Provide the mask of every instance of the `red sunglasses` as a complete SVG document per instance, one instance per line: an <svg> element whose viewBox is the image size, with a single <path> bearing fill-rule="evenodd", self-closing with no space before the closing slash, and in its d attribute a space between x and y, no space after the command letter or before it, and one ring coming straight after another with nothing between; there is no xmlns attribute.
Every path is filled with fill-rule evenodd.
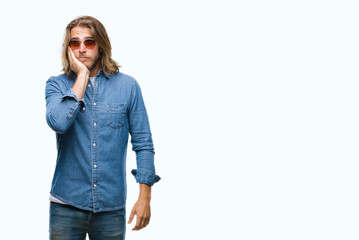
<svg viewBox="0 0 359 240"><path fill-rule="evenodd" d="M91 39L89 39L84 41L84 44L87 49L93 49L96 45L96 41ZM72 50L75 50L79 48L81 44L81 42L77 40L71 40L68 45Z"/></svg>

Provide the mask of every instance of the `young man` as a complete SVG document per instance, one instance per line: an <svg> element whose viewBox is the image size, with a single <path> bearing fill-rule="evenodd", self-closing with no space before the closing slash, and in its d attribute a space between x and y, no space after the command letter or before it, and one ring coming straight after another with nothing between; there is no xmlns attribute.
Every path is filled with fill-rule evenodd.
<svg viewBox="0 0 359 240"><path fill-rule="evenodd" d="M126 171L126 156L128 137L131 133L132 150L136 152L137 170L131 170L140 186L139 197L131 212L128 223L136 216L136 224L132 230L139 230L148 225L150 218L150 208L151 186L161 179L155 174L154 159L154 151L148 117L139 86L135 79L118 71L119 66L111 57L111 45L104 26L96 19L87 15L74 20L67 26L63 47L62 59L64 74L49 79L46 84L46 119L48 124L56 133L58 155L52 185L50 199L50 239L62 239L81 240L85 239L87 232L91 240L102 239L124 239L125 233Z"/></svg>

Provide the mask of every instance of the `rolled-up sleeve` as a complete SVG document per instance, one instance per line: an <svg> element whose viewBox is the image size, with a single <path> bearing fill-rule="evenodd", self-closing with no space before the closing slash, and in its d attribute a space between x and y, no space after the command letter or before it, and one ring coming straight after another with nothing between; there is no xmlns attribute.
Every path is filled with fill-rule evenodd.
<svg viewBox="0 0 359 240"><path fill-rule="evenodd" d="M150 127L149 121L147 113L143 99L140 87L136 81L133 86L131 96L131 102L129 110L129 129L131 137L132 150L136 152L137 170L135 169L131 171L135 178L137 183L143 183L147 184L151 186L160 180L160 177L156 175L155 171L154 160L154 149Z"/></svg>
<svg viewBox="0 0 359 240"><path fill-rule="evenodd" d="M46 83L45 95L46 103L46 120L51 129L52 129L57 133L61 134L65 133L72 124L75 118L79 111L84 111L85 107L85 104L83 100L78 100L75 93L72 88L66 89L66 86L61 86L62 83L61 80L50 78Z"/></svg>

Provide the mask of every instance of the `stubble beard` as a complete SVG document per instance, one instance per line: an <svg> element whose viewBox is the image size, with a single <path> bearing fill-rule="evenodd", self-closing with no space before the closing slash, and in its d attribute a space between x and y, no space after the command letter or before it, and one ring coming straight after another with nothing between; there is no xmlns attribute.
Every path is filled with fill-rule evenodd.
<svg viewBox="0 0 359 240"><path fill-rule="evenodd" d="M91 71L96 68L99 64L100 60L100 56L97 56L93 63L93 64L88 67L87 67L89 71Z"/></svg>

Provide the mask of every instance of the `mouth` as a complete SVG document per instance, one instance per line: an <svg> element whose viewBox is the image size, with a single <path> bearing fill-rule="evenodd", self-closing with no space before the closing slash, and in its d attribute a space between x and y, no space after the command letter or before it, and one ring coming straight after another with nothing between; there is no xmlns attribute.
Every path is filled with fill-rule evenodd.
<svg viewBox="0 0 359 240"><path fill-rule="evenodd" d="M85 61L89 58L85 57L78 57L78 60L81 61Z"/></svg>

